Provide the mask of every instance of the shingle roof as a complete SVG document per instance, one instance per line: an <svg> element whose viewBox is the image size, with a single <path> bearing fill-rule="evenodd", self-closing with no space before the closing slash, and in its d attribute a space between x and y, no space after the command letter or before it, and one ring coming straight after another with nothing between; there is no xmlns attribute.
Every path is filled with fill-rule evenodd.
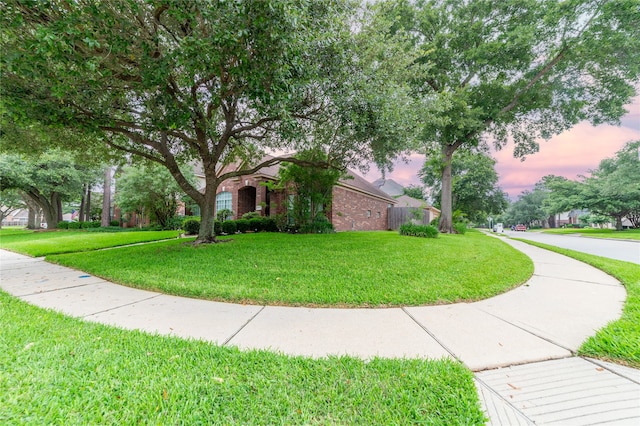
<svg viewBox="0 0 640 426"><path fill-rule="evenodd" d="M351 170L347 170L347 176L339 180L338 185L347 188L379 198L383 199L388 202L394 204L396 203L394 199L387 194L376 187L361 176ZM280 163L268 167L264 167L253 174L276 180L278 176L280 167ZM240 167L240 163L236 163L225 168L227 171L235 169L236 170ZM258 164L274 157L266 155L259 162L255 162Z"/></svg>
<svg viewBox="0 0 640 426"><path fill-rule="evenodd" d="M388 195L395 197L396 196L404 194L404 190L403 186L391 179L380 178L373 182L373 185Z"/></svg>

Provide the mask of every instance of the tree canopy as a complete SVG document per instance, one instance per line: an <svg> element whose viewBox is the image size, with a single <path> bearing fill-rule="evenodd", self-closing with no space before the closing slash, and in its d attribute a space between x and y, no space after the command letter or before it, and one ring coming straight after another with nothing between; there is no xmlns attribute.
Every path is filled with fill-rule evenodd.
<svg viewBox="0 0 640 426"><path fill-rule="evenodd" d="M123 213L149 214L151 219L157 221L158 225L166 229L171 226L170 221L176 215L179 202L186 201L183 192L166 168L154 163L139 163L123 167L117 180L117 189L115 201ZM186 169L182 173L192 182L196 182L193 173Z"/></svg>
<svg viewBox="0 0 640 426"><path fill-rule="evenodd" d="M434 100L424 112L423 150L442 164L441 231L451 232L452 194L451 164L454 152L493 142L500 149L511 139L515 144L514 155L521 157L538 151L537 140L558 134L585 120L595 125L602 123L617 123L625 112L624 107L635 96L640 66L640 15L636 1L620 0L505 0L501 1L431 0L389 0L376 5L380 16L391 20L389 34L405 33L417 56L412 83L416 96Z"/></svg>
<svg viewBox="0 0 640 426"><path fill-rule="evenodd" d="M475 150L461 152L452 159L451 169L452 181L452 207L454 211L459 210L463 212L468 220L475 223L483 223L488 215L496 215L502 213L508 206L507 196L498 185L498 175L495 169L496 160L486 153ZM440 208L439 198L441 198L442 184L441 164L439 160L432 158L425 163L419 174L425 184L430 190L431 197L436 200L433 206Z"/></svg>
<svg viewBox="0 0 640 426"><path fill-rule="evenodd" d="M549 212L545 209L544 205L549 195L549 192L545 185L545 178L536 183L535 187L531 190L523 191L515 202L511 203L508 208L500 218L505 224L513 225L518 224L525 224L530 226L535 225L542 227L548 227Z"/></svg>
<svg viewBox="0 0 640 426"><path fill-rule="evenodd" d="M15 154L0 154L0 190L13 189L19 190L31 201L39 206L43 212L48 228L56 228L58 223L62 220L62 202L79 199L85 183L94 181L98 178L94 172L78 164L69 154L53 150L37 156L23 156Z"/></svg>
<svg viewBox="0 0 640 426"><path fill-rule="evenodd" d="M290 195L289 208L296 227L302 232L333 232L333 227L329 224L325 212L330 210L332 201L333 187L337 183L343 172L334 168L307 166L301 166L291 163L282 167L279 172L279 187L286 190ZM322 151L309 150L297 154L298 158L311 162L321 162L327 159Z"/></svg>
<svg viewBox="0 0 640 426"><path fill-rule="evenodd" d="M212 241L215 198L218 185L227 178L254 173L258 169L285 161L298 161L294 156L278 155L258 164L265 152L291 152L321 146L332 164L372 160L383 164L390 155L402 151L402 119L393 126L388 123L395 118L404 118L393 108L385 108L395 90L386 90L379 59L380 48L362 49L359 56L353 48L367 44L367 37L356 39L352 27L357 4L348 0L308 1L284 0L258 1L217 1L197 0L182 2L111 0L98 3L61 0L51 2L4 1L0 22L2 50L0 88L6 109L17 122L72 127L97 134L109 146L158 163L166 167L182 189L201 207L202 221L198 242ZM183 174L179 165L192 161L202 163L205 188L195 188ZM224 165L237 161L245 166L224 171Z"/></svg>
<svg viewBox="0 0 640 426"><path fill-rule="evenodd" d="M549 181L547 185L550 191L548 199L544 204L552 214L575 209L587 209L591 214L609 217L615 220L617 229L621 229L623 217L627 217L635 227L640 227L640 158L639 153L640 141L629 142L611 158L603 159L596 170L591 170L591 175L579 181L574 181L560 178Z"/></svg>

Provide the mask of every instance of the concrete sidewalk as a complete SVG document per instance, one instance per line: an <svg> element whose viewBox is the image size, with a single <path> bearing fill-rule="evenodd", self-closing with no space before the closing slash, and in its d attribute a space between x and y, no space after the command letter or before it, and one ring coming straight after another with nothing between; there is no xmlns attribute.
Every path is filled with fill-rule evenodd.
<svg viewBox="0 0 640 426"><path fill-rule="evenodd" d="M500 391L500 383L512 380L495 372L517 372L520 364L537 363L545 372L554 366L541 361L555 360L566 363L583 341L609 322L620 316L626 294L624 288L613 278L594 268L569 258L516 241L505 241L531 257L535 265L534 276L523 286L493 298L478 302L437 306L379 309L324 309L239 305L183 298L120 286L75 270L46 263L42 260L0 250L1 289L30 303L78 317L124 328L205 340L222 345L273 350L287 354L320 357L331 355L348 355L366 358L375 357L456 358L475 371L484 371L476 375L479 393L494 424L513 424L516 420L527 424L533 421L553 421L536 412L523 409L530 403L518 400L521 406L514 405L513 396ZM640 372L636 370L613 371L615 366L599 365L592 370L606 372L628 384L627 401L612 408L600 407L610 413L609 420L640 421ZM574 419L575 406L569 415L557 417L564 422ZM577 414L576 424L591 419L588 415ZM597 392L606 392L604 384L596 386ZM594 366L590 361L575 359L579 362ZM555 406L554 411L563 412L562 406ZM610 380L615 389L620 385ZM487 372L498 367L510 367ZM558 397L572 400L564 394Z"/></svg>

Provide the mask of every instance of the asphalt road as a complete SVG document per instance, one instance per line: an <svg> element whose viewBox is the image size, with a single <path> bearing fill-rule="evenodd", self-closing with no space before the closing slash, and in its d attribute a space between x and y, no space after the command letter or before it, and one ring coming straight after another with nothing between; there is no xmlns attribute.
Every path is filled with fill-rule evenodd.
<svg viewBox="0 0 640 426"><path fill-rule="evenodd" d="M547 234L539 232L516 232L508 230L504 232L511 237L534 241L563 248L569 249L599 256L640 264L640 241L630 241L607 239L590 238L573 235L561 235Z"/></svg>

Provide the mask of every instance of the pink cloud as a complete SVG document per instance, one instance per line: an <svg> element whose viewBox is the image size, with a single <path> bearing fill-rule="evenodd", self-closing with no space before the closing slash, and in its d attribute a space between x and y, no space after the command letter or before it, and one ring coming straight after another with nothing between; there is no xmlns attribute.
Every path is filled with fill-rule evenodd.
<svg viewBox="0 0 640 426"><path fill-rule="evenodd" d="M611 157L629 141L640 139L640 129L636 130L630 127L618 127L607 125L592 127L588 123L584 123L547 141L540 141L540 152L529 156L523 161L513 158L513 144L493 154L497 161L496 169L500 177L500 186L514 199L522 190L530 189L544 176L550 174L563 176L569 179L575 179L580 175L588 175L590 170L597 168L602 159Z"/></svg>
<svg viewBox="0 0 640 426"><path fill-rule="evenodd" d="M502 189L514 200L523 190L531 190L542 177L551 174L563 176L569 179L575 179L580 175L589 175L589 170L597 168L602 159L611 157L629 141L640 140L640 96L627 106L628 113L622 118L620 126L602 125L594 127L587 123L582 123L548 141L540 140L540 152L527 156L525 161L513 158L513 144L508 145L500 151L492 153L497 161L496 169L500 178L499 183ZM387 178L393 179L402 185L421 184L418 173L424 162L424 155L414 154L409 157L409 162L396 161L393 172L387 174ZM381 177L381 173L373 165L365 178L371 181Z"/></svg>

